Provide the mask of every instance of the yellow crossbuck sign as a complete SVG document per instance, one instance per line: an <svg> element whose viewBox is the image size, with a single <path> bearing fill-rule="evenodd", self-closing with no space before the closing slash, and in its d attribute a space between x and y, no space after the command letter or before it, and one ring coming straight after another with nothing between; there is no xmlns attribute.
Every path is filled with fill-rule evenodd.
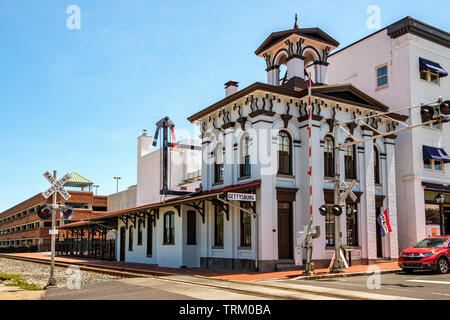
<svg viewBox="0 0 450 320"><path fill-rule="evenodd" d="M60 193L61 196L66 200L70 199L70 195L67 191L63 189L64 184L68 182L71 178L71 174L67 174L60 179L60 180L56 181L52 175L48 172L48 171L43 174L46 179L53 185L41 194L47 199L51 196L56 192Z"/></svg>

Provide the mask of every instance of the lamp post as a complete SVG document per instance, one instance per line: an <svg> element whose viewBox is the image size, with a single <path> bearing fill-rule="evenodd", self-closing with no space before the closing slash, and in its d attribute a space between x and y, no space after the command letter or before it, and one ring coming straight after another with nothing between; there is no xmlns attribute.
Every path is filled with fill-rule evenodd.
<svg viewBox="0 0 450 320"><path fill-rule="evenodd" d="M119 180L122 178L120 177L114 177L114 178L116 181L116 193L118 193L118 186Z"/></svg>
<svg viewBox="0 0 450 320"><path fill-rule="evenodd" d="M97 191L100 186L98 185L93 185L93 188L95 188L95 195L97 195Z"/></svg>
<svg viewBox="0 0 450 320"><path fill-rule="evenodd" d="M439 205L440 209L440 234L443 235L444 235L444 224L443 209L443 205L445 201L445 196L441 193L443 192L439 192L439 193L435 198L436 203Z"/></svg>

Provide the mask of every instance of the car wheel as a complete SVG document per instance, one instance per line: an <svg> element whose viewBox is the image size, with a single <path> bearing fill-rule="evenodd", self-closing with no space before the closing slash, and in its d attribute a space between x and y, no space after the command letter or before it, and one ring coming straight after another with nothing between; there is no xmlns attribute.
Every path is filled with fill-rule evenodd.
<svg viewBox="0 0 450 320"><path fill-rule="evenodd" d="M447 259L443 257L440 257L437 263L437 273L442 274L446 274L448 271L449 267L449 263Z"/></svg>
<svg viewBox="0 0 450 320"><path fill-rule="evenodd" d="M403 272L407 274L412 274L414 271L414 269L409 268L405 268L404 267Z"/></svg>

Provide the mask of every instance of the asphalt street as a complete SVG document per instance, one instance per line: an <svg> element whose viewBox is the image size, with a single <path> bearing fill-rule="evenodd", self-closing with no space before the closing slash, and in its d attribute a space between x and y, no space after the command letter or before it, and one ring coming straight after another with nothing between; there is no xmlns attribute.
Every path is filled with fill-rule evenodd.
<svg viewBox="0 0 450 320"><path fill-rule="evenodd" d="M316 280L294 280L264 281L267 283L273 282L280 283L287 282L294 283L325 288L350 290L357 293L369 293L410 298L432 300L450 300L450 274L442 275L436 274L429 272L416 272L410 275L404 274L384 274L380 275L379 281L372 276L363 276Z"/></svg>
<svg viewBox="0 0 450 320"><path fill-rule="evenodd" d="M263 300L262 296L257 296L250 294L243 294L230 291L207 287L162 280L157 278L134 278L132 279L126 279L102 282L98 284L83 286L79 289L56 288L47 290L43 300Z"/></svg>
<svg viewBox="0 0 450 320"><path fill-rule="evenodd" d="M444 275L439 275L427 272L418 272L411 275L401 274L388 274L371 276L344 277L340 278L315 280L272 280L245 282L235 281L224 281L215 279L186 276L179 276L126 279L102 282L94 285L85 285L78 289L57 288L48 290L44 296L44 300L243 300L288 299L314 300L329 299L365 299L388 300L422 299L431 300L450 300L450 274Z"/></svg>

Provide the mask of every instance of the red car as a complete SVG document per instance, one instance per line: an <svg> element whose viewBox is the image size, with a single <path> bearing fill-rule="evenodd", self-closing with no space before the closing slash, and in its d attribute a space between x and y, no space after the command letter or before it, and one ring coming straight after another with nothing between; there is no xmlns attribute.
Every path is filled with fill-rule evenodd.
<svg viewBox="0 0 450 320"><path fill-rule="evenodd" d="M450 236L437 236L424 239L419 242L413 247L407 248L401 252L398 262L399 266L407 273L411 273L415 270L432 270L438 273L444 274L448 272L450 259Z"/></svg>

